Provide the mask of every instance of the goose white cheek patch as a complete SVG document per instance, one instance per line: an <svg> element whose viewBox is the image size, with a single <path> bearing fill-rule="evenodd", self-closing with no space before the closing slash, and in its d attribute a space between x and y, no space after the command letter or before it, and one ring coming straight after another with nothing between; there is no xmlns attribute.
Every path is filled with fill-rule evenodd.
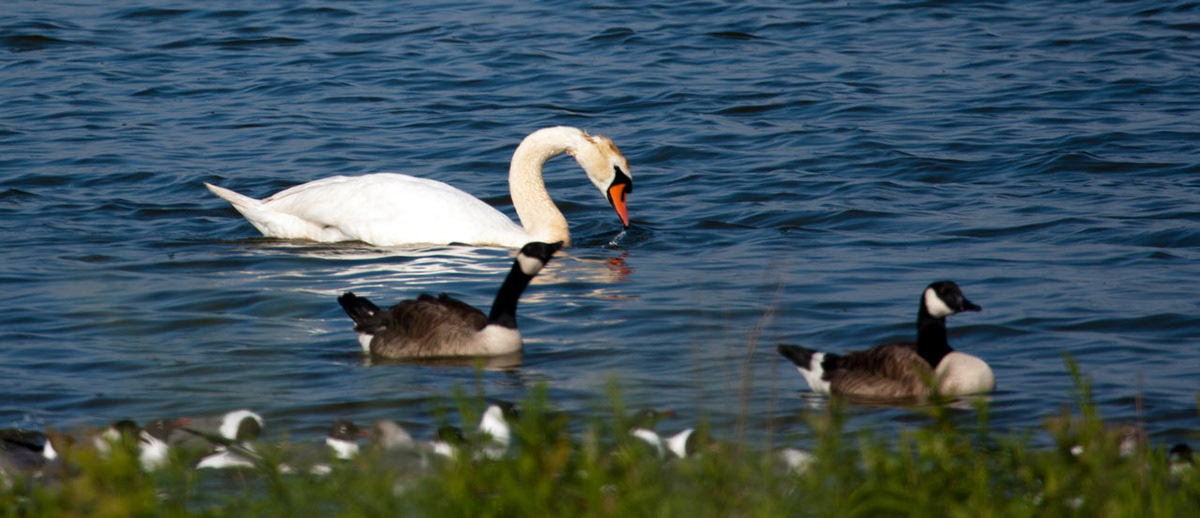
<svg viewBox="0 0 1200 518"><path fill-rule="evenodd" d="M943 318L955 312L940 299L932 288L927 288L925 292L924 299L926 309L930 315L936 318Z"/></svg>
<svg viewBox="0 0 1200 518"><path fill-rule="evenodd" d="M517 260L523 273L530 276L535 276L545 264L538 259L524 255L519 253L517 256Z"/></svg>

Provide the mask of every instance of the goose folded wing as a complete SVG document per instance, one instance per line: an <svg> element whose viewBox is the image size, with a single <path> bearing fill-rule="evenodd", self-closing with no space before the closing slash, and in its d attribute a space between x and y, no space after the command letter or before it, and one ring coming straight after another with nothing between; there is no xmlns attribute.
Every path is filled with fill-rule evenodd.
<svg viewBox="0 0 1200 518"><path fill-rule="evenodd" d="M926 379L932 377L932 369L917 353L915 343L900 342L882 345L863 351L857 351L826 359L825 370L834 392L868 397L887 398L905 398L929 393Z"/></svg>

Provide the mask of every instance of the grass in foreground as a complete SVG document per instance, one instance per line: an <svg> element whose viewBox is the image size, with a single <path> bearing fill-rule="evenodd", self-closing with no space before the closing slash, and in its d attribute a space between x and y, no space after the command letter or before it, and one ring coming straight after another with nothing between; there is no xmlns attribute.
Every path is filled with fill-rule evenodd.
<svg viewBox="0 0 1200 518"><path fill-rule="evenodd" d="M281 474L272 449L266 449L263 468L236 472L203 472L191 469L185 459L175 459L168 468L150 473L142 471L131 451L118 451L106 461L87 451L75 452L61 477L33 482L18 477L0 488L0 516L410 516L961 516L1200 516L1200 475L1192 468L1173 474L1163 447L1136 446L1128 456L1120 453L1120 435L1110 432L1097 414L1086 381L1077 375L1079 412L1054 425L1057 447L1031 448L1031 431L1002 433L988 429L986 404L978 403L975 422L959 423L949 407L937 403L915 410L929 414L927 423L886 438L871 432L845 434L841 407L836 402L810 420L814 460L802 470L788 470L774 450L750 445L710 444L693 458L666 460L628 433L618 397L609 402L611 418L586 424L582 433L569 433L569 419L548 413L544 390L533 391L514 427L513 447L499 460L474 460L469 448L460 453L458 461L379 454L366 447L359 459L342 464L327 476ZM477 415L484 402L464 399L462 413Z"/></svg>

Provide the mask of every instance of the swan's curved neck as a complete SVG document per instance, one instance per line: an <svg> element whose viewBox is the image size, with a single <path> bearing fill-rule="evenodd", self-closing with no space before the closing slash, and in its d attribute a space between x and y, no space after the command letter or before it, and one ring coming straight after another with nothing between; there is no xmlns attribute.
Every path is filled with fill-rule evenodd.
<svg viewBox="0 0 1200 518"><path fill-rule="evenodd" d="M580 137L579 131L572 128L547 128L536 132L525 138L514 153L510 167L509 184L515 211L531 241L553 242L561 240L570 245L570 236L566 219L551 199L543 180L543 165L551 158L572 148Z"/></svg>

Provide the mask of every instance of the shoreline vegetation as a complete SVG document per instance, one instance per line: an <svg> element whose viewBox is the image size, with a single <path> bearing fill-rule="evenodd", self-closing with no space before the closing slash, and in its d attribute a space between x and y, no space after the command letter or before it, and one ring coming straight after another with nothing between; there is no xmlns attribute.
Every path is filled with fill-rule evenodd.
<svg viewBox="0 0 1200 518"><path fill-rule="evenodd" d="M282 467L283 446L263 444L259 466L235 470L193 470L194 460L175 450L165 468L149 471L140 468L135 443L104 456L83 448L64 452L58 472L37 477L9 476L0 481L0 516L78 516L101 517L156 516L765 516L1200 516L1200 475L1190 463L1168 458L1169 445L1152 443L1104 422L1092 401L1089 383L1068 356L1067 361L1075 381L1076 410L1047 420L1042 428L1000 431L989 428L987 402L979 397L972 412L939 400L911 408L925 418L886 436L875 431L845 432L845 402L836 399L809 414L804 436L767 438L765 444L736 444L712 439L701 421L690 442L695 452L684 458L652 448L629 432L632 424L615 388L597 418L581 425L549 410L545 386L532 390L512 424L512 446L498 456L486 451L486 436L474 428L463 431L466 442L452 458L410 451L398 454L365 440L359 457L334 464L329 473L287 473ZM482 396L457 396L462 422L474 422L488 404ZM809 445L801 462L790 462L782 446ZM1055 440L1051 447L1033 446L1033 435L1046 432Z"/></svg>

